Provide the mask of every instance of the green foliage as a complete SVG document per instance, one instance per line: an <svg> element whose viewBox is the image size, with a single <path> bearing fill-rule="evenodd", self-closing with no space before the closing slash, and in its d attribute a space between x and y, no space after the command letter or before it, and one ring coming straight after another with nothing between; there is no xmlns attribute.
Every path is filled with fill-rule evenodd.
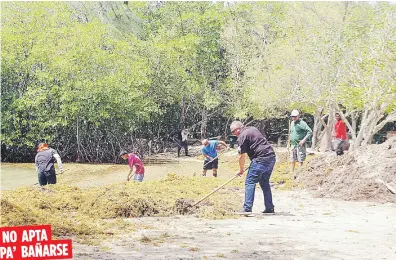
<svg viewBox="0 0 396 260"><path fill-rule="evenodd" d="M271 2L249 3L175 2L69 2L3 2L2 7L1 39L2 45L2 124L1 137L4 145L13 151L31 151L38 141L46 140L63 149L71 161L83 154L82 161L109 161L121 147L133 146L131 138L153 139L165 136L180 124L192 125L215 112L219 113L217 119L225 123L229 117L279 118L288 110L297 108L312 114L319 108L327 109L336 102L349 110L362 111L381 108L379 113L395 113L395 65L394 54L396 50L395 6L387 3L293 3ZM207 135L219 135L216 123L209 119Z"/></svg>

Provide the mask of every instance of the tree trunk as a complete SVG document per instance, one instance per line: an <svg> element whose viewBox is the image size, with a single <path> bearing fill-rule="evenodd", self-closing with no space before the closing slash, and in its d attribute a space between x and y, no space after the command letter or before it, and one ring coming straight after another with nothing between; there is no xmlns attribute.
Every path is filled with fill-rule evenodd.
<svg viewBox="0 0 396 260"><path fill-rule="evenodd" d="M201 116L202 115L201 132L201 139L205 139L206 138L207 122L207 115L208 117L206 109L204 109L203 108Z"/></svg>
<svg viewBox="0 0 396 260"><path fill-rule="evenodd" d="M357 112L352 112L351 115L352 124L352 128L351 130L356 133L357 127Z"/></svg>
<svg viewBox="0 0 396 260"><path fill-rule="evenodd" d="M79 136L79 121L77 116L76 125L76 132L77 148L77 158L76 162L80 162L81 160L81 146Z"/></svg>
<svg viewBox="0 0 396 260"><path fill-rule="evenodd" d="M319 136L318 132L320 132L321 128L321 123L319 117L321 117L322 109L317 109L315 112L314 119L314 123L312 139L312 143L311 148L314 149L315 149L317 143L318 137Z"/></svg>
<svg viewBox="0 0 396 260"><path fill-rule="evenodd" d="M227 138L227 134L229 131L229 127L231 118L230 116L227 120L227 124L225 125L224 132L224 136L226 140Z"/></svg>
<svg viewBox="0 0 396 260"><path fill-rule="evenodd" d="M335 120L335 112L336 108L335 106L331 106L331 108L329 112L328 121L328 146L331 150L333 143L333 135Z"/></svg>
<svg viewBox="0 0 396 260"><path fill-rule="evenodd" d="M185 124L185 101L183 96L181 103L180 118L180 127L182 127L182 128L186 127Z"/></svg>
<svg viewBox="0 0 396 260"><path fill-rule="evenodd" d="M368 116L369 118L369 111L370 110L366 109L363 114L361 124L361 126L355 140L354 141L353 146L353 150L360 146L362 143L365 131L366 131L367 125L369 121Z"/></svg>
<svg viewBox="0 0 396 260"><path fill-rule="evenodd" d="M317 118L319 119L321 124L324 128L321 134L322 138L320 138L320 151L327 151L331 149L332 147L332 132L334 120L334 108L333 106L329 106L329 112L327 120L327 124L324 120L326 116Z"/></svg>

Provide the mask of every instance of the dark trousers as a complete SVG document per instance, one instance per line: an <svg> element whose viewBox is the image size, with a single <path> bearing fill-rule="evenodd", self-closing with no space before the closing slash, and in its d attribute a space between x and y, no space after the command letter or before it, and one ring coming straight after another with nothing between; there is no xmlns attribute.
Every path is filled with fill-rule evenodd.
<svg viewBox="0 0 396 260"><path fill-rule="evenodd" d="M245 181L245 202L243 207L245 211L250 212L252 211L253 204L254 200L255 190L256 184L259 183L263 191L264 199L264 203L265 209L269 210L274 208L272 200L272 195L269 180L273 170L276 160L275 156L269 157L259 162L253 159L249 168Z"/></svg>
<svg viewBox="0 0 396 260"><path fill-rule="evenodd" d="M182 148L184 148L186 157L188 154L188 148L187 141L180 141L178 144L178 157L180 157L180 152Z"/></svg>
<svg viewBox="0 0 396 260"><path fill-rule="evenodd" d="M52 169L48 171L42 171L38 173L38 182L40 186L44 186L48 184L56 184L56 176L55 169Z"/></svg>
<svg viewBox="0 0 396 260"><path fill-rule="evenodd" d="M336 154L339 155L343 155L344 153L344 145L346 141L341 139L336 139Z"/></svg>

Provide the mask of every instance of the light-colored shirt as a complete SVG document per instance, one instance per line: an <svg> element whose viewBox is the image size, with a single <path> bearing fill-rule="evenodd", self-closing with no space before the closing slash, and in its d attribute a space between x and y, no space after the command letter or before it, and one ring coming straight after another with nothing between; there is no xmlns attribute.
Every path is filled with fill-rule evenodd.
<svg viewBox="0 0 396 260"><path fill-rule="evenodd" d="M182 141L186 141L188 136L188 130L183 130L181 131Z"/></svg>

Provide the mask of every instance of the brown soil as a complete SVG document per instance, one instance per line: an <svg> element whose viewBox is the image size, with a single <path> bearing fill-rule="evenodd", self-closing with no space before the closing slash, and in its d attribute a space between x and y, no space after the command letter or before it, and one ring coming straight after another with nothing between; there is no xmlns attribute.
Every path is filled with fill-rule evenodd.
<svg viewBox="0 0 396 260"><path fill-rule="evenodd" d="M382 144L378 145L372 145L361 147L354 151L347 153L342 156L337 156L334 154L325 154L310 161L307 165L299 174L298 180L309 189L313 190L316 196L323 197L332 197L346 200L373 201L382 203L389 202L396 203L396 194L394 194L384 185L387 184L391 187L396 188L396 137Z"/></svg>

